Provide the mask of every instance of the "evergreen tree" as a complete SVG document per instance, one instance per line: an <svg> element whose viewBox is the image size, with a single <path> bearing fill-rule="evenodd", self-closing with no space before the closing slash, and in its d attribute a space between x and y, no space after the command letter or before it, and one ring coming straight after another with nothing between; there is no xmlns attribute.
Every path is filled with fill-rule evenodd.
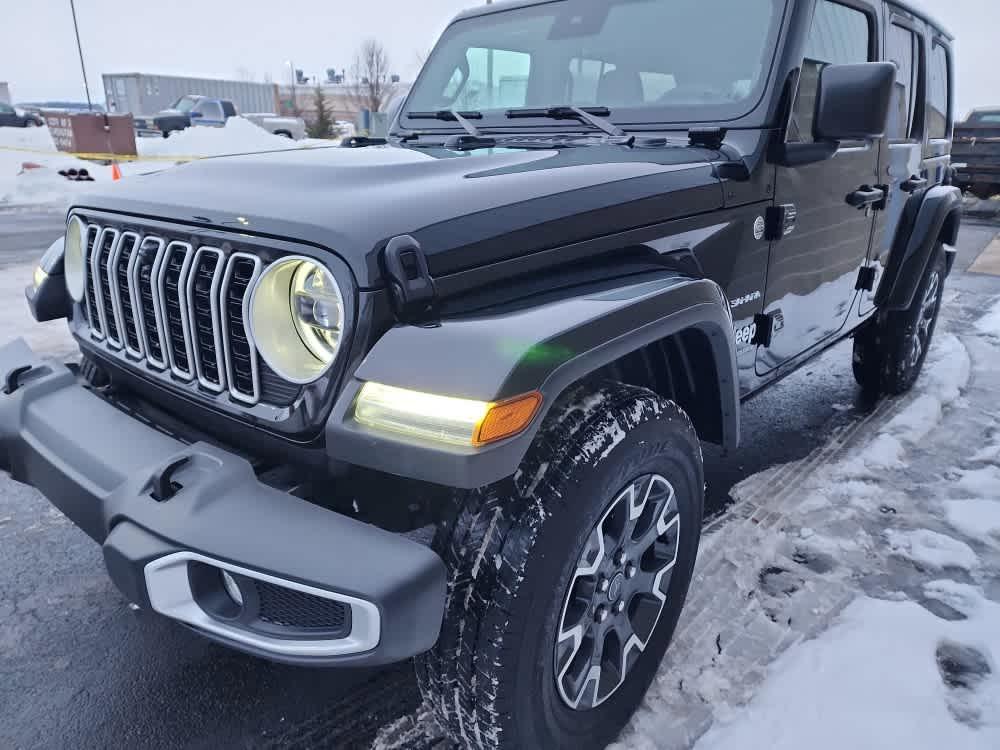
<svg viewBox="0 0 1000 750"><path fill-rule="evenodd" d="M313 138L330 138L333 124L332 114L326 100L321 86L318 82L314 90L314 100L315 114L313 122L309 125L308 132L309 136Z"/></svg>

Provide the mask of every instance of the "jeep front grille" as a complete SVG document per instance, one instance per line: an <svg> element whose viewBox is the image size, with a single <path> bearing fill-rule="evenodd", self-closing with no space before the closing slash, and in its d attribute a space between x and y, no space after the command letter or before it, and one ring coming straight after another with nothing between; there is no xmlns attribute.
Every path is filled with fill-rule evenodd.
<svg viewBox="0 0 1000 750"><path fill-rule="evenodd" d="M90 224L85 235L89 275L83 304L92 339L115 351L124 351L129 360L158 374L193 383L216 394L227 391L235 399L248 405L261 401L261 367L246 324L250 289L264 267L260 257L237 251L226 255L220 247L194 246L187 242Z"/></svg>

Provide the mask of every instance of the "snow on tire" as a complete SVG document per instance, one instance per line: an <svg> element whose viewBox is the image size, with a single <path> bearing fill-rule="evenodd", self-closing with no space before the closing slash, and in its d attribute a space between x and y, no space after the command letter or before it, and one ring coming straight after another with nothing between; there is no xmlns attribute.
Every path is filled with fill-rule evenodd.
<svg viewBox="0 0 1000 750"><path fill-rule="evenodd" d="M434 545L450 570L446 610L438 645L417 660L417 677L426 701L453 739L465 748L599 748L612 741L640 703L669 643L687 592L700 535L704 483L700 444L689 419L678 406L645 389L605 382L594 389L579 388L555 405L515 477L490 486L454 495L451 519L440 527ZM581 635L569 650L562 628ZM579 644L588 639L603 646L589 651ZM645 581L660 593L635 590ZM618 631L637 633L626 645Z"/></svg>

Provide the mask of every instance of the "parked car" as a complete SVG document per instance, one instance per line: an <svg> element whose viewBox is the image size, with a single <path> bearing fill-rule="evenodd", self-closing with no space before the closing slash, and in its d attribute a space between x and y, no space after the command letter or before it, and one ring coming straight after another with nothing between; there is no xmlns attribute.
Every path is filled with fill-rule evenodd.
<svg viewBox="0 0 1000 750"><path fill-rule="evenodd" d="M105 109L102 105L95 103L89 104L85 102L81 102L57 100L50 101L19 103L18 107L35 114L40 114L45 111L83 112L90 111L104 113Z"/></svg>
<svg viewBox="0 0 1000 750"><path fill-rule="evenodd" d="M956 163L955 184L961 188L984 200L1000 194L1000 106L979 108L973 111L966 120L955 126L953 159Z"/></svg>
<svg viewBox="0 0 1000 750"><path fill-rule="evenodd" d="M0 460L16 480L32 484L101 546L109 575L128 599L230 647L273 660L318 667L379 665L414 658L424 701L456 743L477 748L599 748L615 737L641 702L673 635L692 577L703 518L703 442L739 448L741 403L844 339L853 336L853 374L869 394L900 394L914 386L932 340L962 215L961 194L950 181L952 38L931 19L906 3L877 0L653 0L615 3L527 0L466 10L446 28L379 147L359 136L351 148L285 151L209 159L101 190L69 209L66 235L45 257L26 296L38 321L65 317L83 355L78 367L43 359L20 340L0 349Z"/></svg>
<svg viewBox="0 0 1000 750"><path fill-rule="evenodd" d="M173 132L185 129L193 125L223 127L228 118L236 115L236 109L232 101L196 95L185 95L176 101L172 107L157 114L153 117L154 126L167 138Z"/></svg>
<svg viewBox="0 0 1000 750"><path fill-rule="evenodd" d="M8 104L0 102L0 126L17 127L30 127L43 125L44 121L39 115L16 108Z"/></svg>
<svg viewBox="0 0 1000 750"><path fill-rule="evenodd" d="M296 140L300 140L306 138L306 128L304 120L300 117L280 116L274 113L242 113L244 118L273 134Z"/></svg>

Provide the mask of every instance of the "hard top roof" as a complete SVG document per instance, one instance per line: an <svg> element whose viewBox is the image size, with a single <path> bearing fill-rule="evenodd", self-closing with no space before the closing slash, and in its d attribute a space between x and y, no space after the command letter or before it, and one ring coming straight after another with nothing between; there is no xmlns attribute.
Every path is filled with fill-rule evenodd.
<svg viewBox="0 0 1000 750"><path fill-rule="evenodd" d="M500 2L472 7L461 12L456 16L454 20L485 15L512 9L546 4L559 1L557 0L506 0ZM889 4L894 5L910 13L924 21L950 40L955 39L941 24L910 0L886 0Z"/></svg>

